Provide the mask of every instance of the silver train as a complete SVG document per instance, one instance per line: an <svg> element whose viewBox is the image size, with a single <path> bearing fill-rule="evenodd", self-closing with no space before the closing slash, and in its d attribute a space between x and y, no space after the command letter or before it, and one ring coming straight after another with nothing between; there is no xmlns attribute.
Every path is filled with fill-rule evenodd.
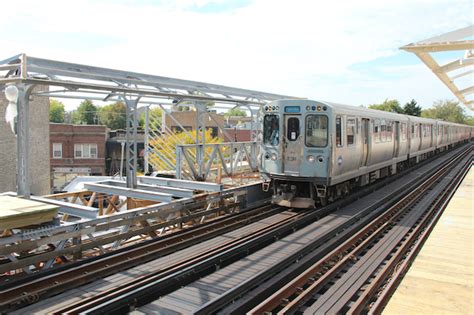
<svg viewBox="0 0 474 315"><path fill-rule="evenodd" d="M302 100L279 100L264 106L263 133L260 170L263 177L271 182L274 203L288 207L301 208L315 207L316 203L323 205L347 194L356 187L363 186L376 180L393 174L410 165L446 150L459 143L469 141L474 134L474 127L442 121L325 102Z"/></svg>

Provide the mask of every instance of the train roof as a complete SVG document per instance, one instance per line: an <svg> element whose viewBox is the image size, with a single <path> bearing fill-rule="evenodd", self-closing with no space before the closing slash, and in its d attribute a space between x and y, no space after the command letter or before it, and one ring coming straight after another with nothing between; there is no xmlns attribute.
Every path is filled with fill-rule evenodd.
<svg viewBox="0 0 474 315"><path fill-rule="evenodd" d="M282 99L271 102L273 103L278 102L291 102L295 103L316 102L321 103L333 108L338 109L343 109L349 111L354 111L360 113L365 113L368 115L376 115L381 117L379 118L400 119L409 119L420 122L439 122L445 124L474 128L473 126L445 121L440 119L436 119L414 116L403 114L367 108L359 106L342 104L333 102L319 100L299 99Z"/></svg>

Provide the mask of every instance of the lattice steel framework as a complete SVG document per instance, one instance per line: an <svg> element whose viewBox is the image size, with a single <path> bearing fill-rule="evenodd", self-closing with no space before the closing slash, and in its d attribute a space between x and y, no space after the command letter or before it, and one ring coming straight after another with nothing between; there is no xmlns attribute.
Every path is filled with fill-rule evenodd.
<svg viewBox="0 0 474 315"><path fill-rule="evenodd" d="M469 109L474 110L474 100L467 97L474 92L474 80L473 76L474 70L474 40L468 38L474 37L474 24L467 27L435 37L406 45L400 48L409 52L415 53L452 92L457 97L459 101L466 105ZM448 51L464 51L459 58L451 62L441 65L434 58L433 53L446 52ZM469 75L470 80L465 80L464 86L460 87L460 79L464 78Z"/></svg>
<svg viewBox="0 0 474 315"><path fill-rule="evenodd" d="M50 86L49 91L35 93L31 95L49 97L98 100L105 101L125 101L127 108L127 153L126 161L127 185L131 188L136 187L137 143L136 137L137 131L137 109L138 103L152 104L161 104L166 103L171 105L186 101L196 104L210 101L220 104L243 105L253 109L257 109L268 101L293 97L194 81L176 79L133 72L109 69L32 57L24 54L19 54L0 62L0 85L6 85L13 84L19 87L18 104L19 111L18 120L18 194L29 196L28 161L27 149L28 145L28 117L29 95L33 86L38 85ZM200 130L204 130L205 126L200 126Z"/></svg>

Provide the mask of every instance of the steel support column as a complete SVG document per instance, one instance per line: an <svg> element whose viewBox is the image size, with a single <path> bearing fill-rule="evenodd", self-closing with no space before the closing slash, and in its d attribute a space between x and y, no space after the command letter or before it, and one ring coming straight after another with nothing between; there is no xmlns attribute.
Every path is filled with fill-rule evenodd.
<svg viewBox="0 0 474 315"><path fill-rule="evenodd" d="M146 105L145 112L145 125L144 152L144 173L147 174L149 173L149 111L150 107Z"/></svg>
<svg viewBox="0 0 474 315"><path fill-rule="evenodd" d="M34 85L18 84L15 86L18 88L17 109L18 113L17 120L17 194L29 198L31 193L30 190L30 172L29 149L29 98Z"/></svg>
<svg viewBox="0 0 474 315"><path fill-rule="evenodd" d="M131 99L124 96L124 98L126 105L126 177L127 187L133 189L137 188L137 180L136 176L137 168L137 136L138 118L137 105L140 98Z"/></svg>
<svg viewBox="0 0 474 315"><path fill-rule="evenodd" d="M193 102L196 110L196 145L197 143L196 150L196 157L198 178L195 180L204 180L205 176L204 171L204 156L205 154L204 149L205 141L206 127L205 120L207 112L207 107L205 102Z"/></svg>

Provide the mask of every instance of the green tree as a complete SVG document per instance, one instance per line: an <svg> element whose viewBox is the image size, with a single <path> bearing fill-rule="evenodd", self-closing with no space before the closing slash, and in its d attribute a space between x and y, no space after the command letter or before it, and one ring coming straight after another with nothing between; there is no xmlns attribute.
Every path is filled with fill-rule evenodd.
<svg viewBox="0 0 474 315"><path fill-rule="evenodd" d="M65 107L63 103L59 101L54 99L50 99L49 122L60 123L64 123L65 119Z"/></svg>
<svg viewBox="0 0 474 315"><path fill-rule="evenodd" d="M90 125L97 124L98 122L97 116L98 110L96 106L89 100L85 100L80 103L80 104L77 109L73 112L72 117L72 122L75 124L85 124Z"/></svg>
<svg viewBox="0 0 474 315"><path fill-rule="evenodd" d="M403 112L408 115L416 116L420 116L421 114L421 108L413 98L411 101L406 103L403 108Z"/></svg>
<svg viewBox="0 0 474 315"><path fill-rule="evenodd" d="M227 117L239 116L243 117L247 117L247 112L244 111L238 108L232 108L223 115Z"/></svg>
<svg viewBox="0 0 474 315"><path fill-rule="evenodd" d="M163 112L161 108L157 107L154 107L149 109L149 120L150 126L149 124L150 129L155 130L161 130L162 116ZM140 114L139 124L143 129L145 125L145 112L142 112L141 116Z"/></svg>
<svg viewBox="0 0 474 315"><path fill-rule="evenodd" d="M457 101L451 100L439 100L435 102L431 108L424 110L422 110L421 115L423 117L443 120L458 123L465 123L467 118L468 118L464 111L463 107Z"/></svg>
<svg viewBox="0 0 474 315"><path fill-rule="evenodd" d="M470 116L468 116L465 121L465 124L472 126L474 126L474 117Z"/></svg>
<svg viewBox="0 0 474 315"><path fill-rule="evenodd" d="M386 99L383 103L379 104L372 104L367 107L371 109L372 109L385 111L397 113L403 113L403 109L398 101L399 100L390 100Z"/></svg>
<svg viewBox="0 0 474 315"><path fill-rule="evenodd" d="M176 109L176 111L190 111L191 107L190 109L190 106L177 106Z"/></svg>
<svg viewBox="0 0 474 315"><path fill-rule="evenodd" d="M98 115L99 117L99 122L104 125L113 130L122 129L126 129L126 105L122 102L118 102L111 104L100 107Z"/></svg>

